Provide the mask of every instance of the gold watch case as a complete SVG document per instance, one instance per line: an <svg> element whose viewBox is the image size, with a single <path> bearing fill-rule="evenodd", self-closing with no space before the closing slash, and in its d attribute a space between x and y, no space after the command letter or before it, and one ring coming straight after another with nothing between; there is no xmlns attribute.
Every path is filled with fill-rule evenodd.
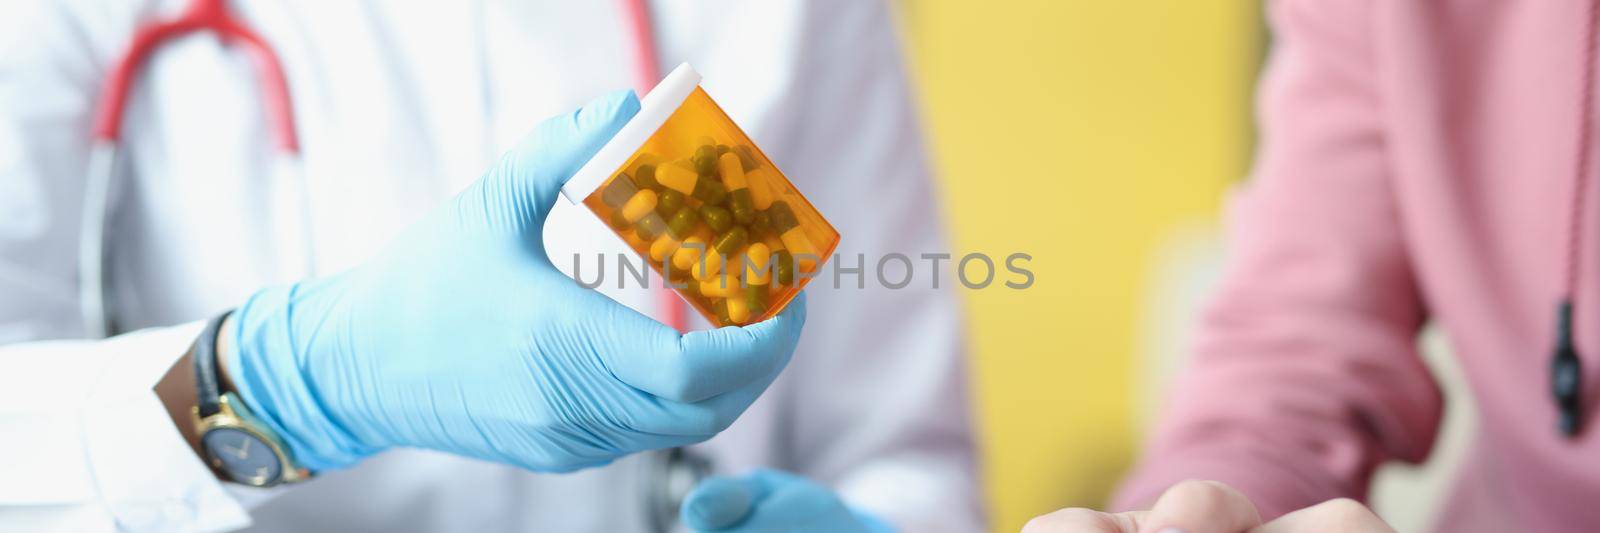
<svg viewBox="0 0 1600 533"><path fill-rule="evenodd" d="M296 465L283 442L255 417L248 410L234 393L230 392L219 396L219 412L210 416L201 418L198 406L191 409L195 431L201 438L200 448L205 456L207 464L234 482L257 487L266 487L303 481L312 477L309 471ZM205 442L206 435L212 431L224 429L246 433L267 447L278 462L280 475L273 479L265 475L240 479L229 470L221 459L214 456L210 448Z"/></svg>

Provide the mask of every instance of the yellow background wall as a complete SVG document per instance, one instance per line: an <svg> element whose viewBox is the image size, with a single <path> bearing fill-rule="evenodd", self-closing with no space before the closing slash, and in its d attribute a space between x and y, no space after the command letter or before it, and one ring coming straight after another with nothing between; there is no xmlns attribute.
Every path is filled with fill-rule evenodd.
<svg viewBox="0 0 1600 533"><path fill-rule="evenodd" d="M1037 282L1029 291L994 288L968 292L976 391L990 503L997 531L1016 531L1029 517L1064 506L1100 504L1133 458L1139 437L1137 422L1136 359L1149 265L1167 234L1181 225L1213 224L1223 190L1245 173L1251 140L1249 99L1263 43L1257 4L1246 0L1019 0L994 2L903 0L899 5L914 72L919 80L956 251L1031 252Z"/></svg>

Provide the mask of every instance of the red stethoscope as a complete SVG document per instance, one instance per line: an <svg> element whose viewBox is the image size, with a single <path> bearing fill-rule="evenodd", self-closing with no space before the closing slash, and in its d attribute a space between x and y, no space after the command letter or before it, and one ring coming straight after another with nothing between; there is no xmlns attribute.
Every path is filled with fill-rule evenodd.
<svg viewBox="0 0 1600 533"><path fill-rule="evenodd" d="M212 33L225 45L239 47L251 59L272 137L284 161L298 162L300 150L291 100L282 66L272 46L229 12L224 0L193 0L176 18L138 27L126 52L114 64L98 98L93 117L93 145L89 158L79 250L80 310L89 338L103 338L116 330L106 309L105 276L105 233L111 184L123 117L131 87L140 68L159 47L173 40L199 32ZM642 94L661 78L650 14L644 0L617 0L629 33L633 39L635 89ZM655 292L661 321L681 331L686 329L685 311L679 298L658 283ZM307 273L315 262L311 255L311 223L301 227L307 247ZM300 181L303 207L308 200L302 172L295 172ZM291 164L284 168L299 168Z"/></svg>

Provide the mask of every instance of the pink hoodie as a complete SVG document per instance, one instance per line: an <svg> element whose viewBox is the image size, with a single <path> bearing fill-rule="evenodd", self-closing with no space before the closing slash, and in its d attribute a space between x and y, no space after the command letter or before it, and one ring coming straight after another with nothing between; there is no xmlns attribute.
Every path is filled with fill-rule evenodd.
<svg viewBox="0 0 1600 533"><path fill-rule="evenodd" d="M1118 493L1118 507L1145 505L1170 484L1189 477L1222 480L1250 495L1266 518L1334 497L1363 497L1375 466L1386 460L1422 461L1429 454L1441 416L1442 398L1417 353L1416 336L1425 321L1440 324L1467 374L1481 416L1480 429L1440 528L1461 531L1600 531L1600 354L1600 200L1588 154L1596 150L1593 133L1595 4L1588 0L1280 0L1270 3L1274 52L1260 92L1262 143L1253 178L1231 206L1230 264L1214 301L1201 318L1191 368L1178 385L1144 459ZM1573 272L1574 336L1582 360L1581 431L1572 439L1561 435L1551 381L1558 304L1568 292L1568 271Z"/></svg>

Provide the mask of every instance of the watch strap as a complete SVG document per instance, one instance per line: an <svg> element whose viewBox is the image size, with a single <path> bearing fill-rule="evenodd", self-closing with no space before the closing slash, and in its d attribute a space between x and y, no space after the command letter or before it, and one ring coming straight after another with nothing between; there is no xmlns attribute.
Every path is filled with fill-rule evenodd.
<svg viewBox="0 0 1600 533"><path fill-rule="evenodd" d="M231 313L230 309L209 321L196 341L192 351L197 391L196 406L200 419L220 413L220 377L218 371L216 344L222 323Z"/></svg>

